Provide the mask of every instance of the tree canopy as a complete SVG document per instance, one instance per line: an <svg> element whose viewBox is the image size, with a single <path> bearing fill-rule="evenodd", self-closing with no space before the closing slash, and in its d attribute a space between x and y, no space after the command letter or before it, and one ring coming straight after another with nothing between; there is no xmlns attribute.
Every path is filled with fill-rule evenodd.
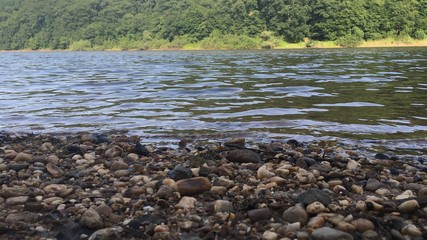
<svg viewBox="0 0 427 240"><path fill-rule="evenodd" d="M272 41L272 37L290 42L300 42L304 39L327 41L361 39L379 39L389 37L410 37L420 39L425 38L427 31L427 0L42 0L0 0L0 49L7 50L30 49L78 49L88 47L110 48L114 47L143 49L159 47L165 45L178 48L184 45L199 42L203 43L207 48L219 38L234 42L243 49L261 45L261 41Z"/></svg>

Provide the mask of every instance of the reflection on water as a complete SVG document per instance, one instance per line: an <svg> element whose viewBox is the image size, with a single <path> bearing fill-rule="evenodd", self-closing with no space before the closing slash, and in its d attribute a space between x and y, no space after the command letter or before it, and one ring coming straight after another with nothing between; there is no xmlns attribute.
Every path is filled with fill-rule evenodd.
<svg viewBox="0 0 427 240"><path fill-rule="evenodd" d="M145 137L208 134L243 134L247 136L279 137L336 137L354 139L417 139L417 148L427 148L427 48L395 48L391 49L360 49L261 51L198 51L172 52L166 51L118 52L54 52L0 53L0 112L0 126L2 130L46 132L127 129L131 132Z"/></svg>

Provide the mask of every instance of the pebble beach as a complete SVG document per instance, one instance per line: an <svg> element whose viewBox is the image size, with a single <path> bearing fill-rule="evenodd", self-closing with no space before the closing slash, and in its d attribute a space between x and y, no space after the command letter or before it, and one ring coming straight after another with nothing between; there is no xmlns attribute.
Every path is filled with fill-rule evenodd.
<svg viewBox="0 0 427 240"><path fill-rule="evenodd" d="M321 240L382 239L427 239L427 159L425 155L410 159L387 153L359 151L357 147L342 146L338 143L322 141L302 143L295 140L255 143L243 138L234 138L219 142L200 142L184 139L172 147L152 144L141 144L140 136L90 133L72 134L22 134L1 132L0 140L0 239L92 239L253 239L274 240L278 239Z"/></svg>

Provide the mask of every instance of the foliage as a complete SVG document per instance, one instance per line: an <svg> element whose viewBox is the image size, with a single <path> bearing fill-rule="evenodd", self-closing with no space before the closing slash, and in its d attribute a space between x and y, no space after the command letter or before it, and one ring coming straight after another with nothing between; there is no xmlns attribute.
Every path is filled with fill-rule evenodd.
<svg viewBox="0 0 427 240"><path fill-rule="evenodd" d="M360 28L354 27L351 31L351 32L339 38L338 37L337 44L343 47L356 47L362 44L363 42L364 33Z"/></svg>
<svg viewBox="0 0 427 240"><path fill-rule="evenodd" d="M336 41L345 46L356 46L361 40L354 30L356 28L363 32L363 40L390 38L405 39L409 37L423 40L427 31L427 0L155 0L25 0L0 0L0 49L6 50L29 49L69 49L80 50L178 48L193 45L214 49L274 48L278 46L283 39L290 43L302 42L305 37L311 39L307 46L311 46L318 41Z"/></svg>

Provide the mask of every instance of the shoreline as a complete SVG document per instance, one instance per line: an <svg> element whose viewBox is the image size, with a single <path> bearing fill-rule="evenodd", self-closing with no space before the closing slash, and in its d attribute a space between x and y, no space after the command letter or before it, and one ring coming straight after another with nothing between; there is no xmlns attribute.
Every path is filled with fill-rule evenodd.
<svg viewBox="0 0 427 240"><path fill-rule="evenodd" d="M99 50L95 49L80 50L60 49L45 49L33 50L29 49L11 50L0 50L0 54L2 52L65 52L88 51L105 51L109 52L132 51L216 51L223 50L227 51L264 50L281 50L304 49L346 49L346 47L342 47L331 43L332 42L319 42L317 46L311 47L307 47L301 43L286 43L285 46L278 46L274 48L270 49L247 49L243 50L225 49L214 49L192 48L186 48L185 46L182 48L171 48L149 49L126 49L116 48ZM399 42L398 40L386 39L381 40L371 40L365 41L360 45L351 49L372 48L395 48L418 47L427 47L427 40L413 40L409 42Z"/></svg>
<svg viewBox="0 0 427 240"><path fill-rule="evenodd" d="M184 139L174 147L164 147L155 145L142 145L140 137L117 134L81 133L55 136L48 134L10 134L0 135L0 207L0 232L5 238L112 239L237 239L245 238L274 240L279 239L384 239L423 239L427 238L427 160L412 161L383 153L366 154L355 146L351 148L323 141L303 143L293 140L264 143L249 143L243 138L228 139L219 143L201 143Z"/></svg>

